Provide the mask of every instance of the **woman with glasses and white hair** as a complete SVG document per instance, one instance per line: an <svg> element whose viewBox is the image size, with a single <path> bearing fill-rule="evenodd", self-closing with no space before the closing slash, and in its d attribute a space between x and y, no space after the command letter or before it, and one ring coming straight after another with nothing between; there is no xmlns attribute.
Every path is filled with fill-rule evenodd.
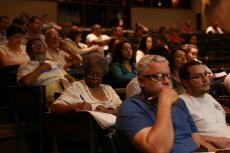
<svg viewBox="0 0 230 153"><path fill-rule="evenodd" d="M61 113L66 112L78 110L90 110L103 112L107 113L116 114L117 110L121 103L121 101L119 97L116 93L111 86L102 84L103 76L107 73L109 69L109 65L106 58L100 53L89 53L83 56L83 60L84 76L84 80L74 82L74 83L64 91L56 101L52 104L51 109L53 112L57 112Z"/></svg>

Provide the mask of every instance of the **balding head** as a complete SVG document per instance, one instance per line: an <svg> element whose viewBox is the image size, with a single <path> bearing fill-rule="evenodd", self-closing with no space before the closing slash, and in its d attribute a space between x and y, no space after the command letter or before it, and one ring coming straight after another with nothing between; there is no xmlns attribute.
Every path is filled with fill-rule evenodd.
<svg viewBox="0 0 230 153"><path fill-rule="evenodd" d="M48 29L45 33L46 43L47 41L48 47L54 48L52 47L56 47L55 48L59 46L60 40L59 33L53 28L50 29Z"/></svg>

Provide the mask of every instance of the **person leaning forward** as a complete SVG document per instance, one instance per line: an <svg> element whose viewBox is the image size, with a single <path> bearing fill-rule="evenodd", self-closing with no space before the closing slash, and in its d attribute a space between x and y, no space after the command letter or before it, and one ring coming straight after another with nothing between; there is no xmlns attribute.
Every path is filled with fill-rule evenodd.
<svg viewBox="0 0 230 153"><path fill-rule="evenodd" d="M138 79L141 90L140 94L129 98L122 103L117 117L116 126L117 132L121 133L126 138L141 152L152 153L190 153L200 148L200 146L206 147L208 151L214 151L215 147L203 140L198 133L195 125L183 100L178 98L177 93L171 87L171 75L167 60L165 58L158 55L145 55L139 62L137 66L138 74Z"/></svg>

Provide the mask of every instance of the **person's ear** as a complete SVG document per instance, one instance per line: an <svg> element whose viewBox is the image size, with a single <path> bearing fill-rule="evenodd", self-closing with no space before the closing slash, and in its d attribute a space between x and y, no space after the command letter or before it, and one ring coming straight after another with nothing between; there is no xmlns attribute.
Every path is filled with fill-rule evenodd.
<svg viewBox="0 0 230 153"><path fill-rule="evenodd" d="M189 84L188 80L181 80L181 84L186 88L188 87L188 82Z"/></svg>
<svg viewBox="0 0 230 153"><path fill-rule="evenodd" d="M141 88L145 85L143 84L144 78L142 77L138 77L138 80L140 88Z"/></svg>

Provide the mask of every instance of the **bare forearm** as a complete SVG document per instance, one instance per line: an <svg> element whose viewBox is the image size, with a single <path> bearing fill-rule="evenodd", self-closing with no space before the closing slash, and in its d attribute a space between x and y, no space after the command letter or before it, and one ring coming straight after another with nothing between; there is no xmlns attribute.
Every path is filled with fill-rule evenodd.
<svg viewBox="0 0 230 153"><path fill-rule="evenodd" d="M21 78L19 82L23 85L29 86L30 85L34 83L41 74L42 72L42 71L39 67L32 72Z"/></svg>
<svg viewBox="0 0 230 153"><path fill-rule="evenodd" d="M117 115L117 110L113 109L107 109L103 112L115 115Z"/></svg>
<svg viewBox="0 0 230 153"><path fill-rule="evenodd" d="M202 136L197 133L193 133L192 135L193 141L194 141L199 145L201 145L208 149L208 151L215 151L216 150L215 146L214 146L209 142L204 139L203 138Z"/></svg>
<svg viewBox="0 0 230 153"><path fill-rule="evenodd" d="M171 106L159 105L156 117L156 121L154 125L154 126L149 133L149 136L147 137L147 141L153 143L154 143L155 146L159 148L159 146L163 146L163 148L166 152L171 150L171 149L173 145L174 135L172 121Z"/></svg>
<svg viewBox="0 0 230 153"><path fill-rule="evenodd" d="M164 108L162 104L162 106L158 106L158 109L156 117L156 122L150 127L144 129L134 136L132 143L143 152L148 153L169 153L172 148L173 144L174 137L173 136L173 131L171 115L171 106L164 106Z"/></svg>
<svg viewBox="0 0 230 153"><path fill-rule="evenodd" d="M58 113L64 113L68 112L75 111L73 107L70 105L61 104L57 103L53 103L55 104L52 104L50 108L51 110L51 112Z"/></svg>
<svg viewBox="0 0 230 153"><path fill-rule="evenodd" d="M225 148L229 148L230 146L230 139L225 137L219 137L213 136L201 135L201 138L205 141L209 143L210 143L218 148L222 148L221 149Z"/></svg>

